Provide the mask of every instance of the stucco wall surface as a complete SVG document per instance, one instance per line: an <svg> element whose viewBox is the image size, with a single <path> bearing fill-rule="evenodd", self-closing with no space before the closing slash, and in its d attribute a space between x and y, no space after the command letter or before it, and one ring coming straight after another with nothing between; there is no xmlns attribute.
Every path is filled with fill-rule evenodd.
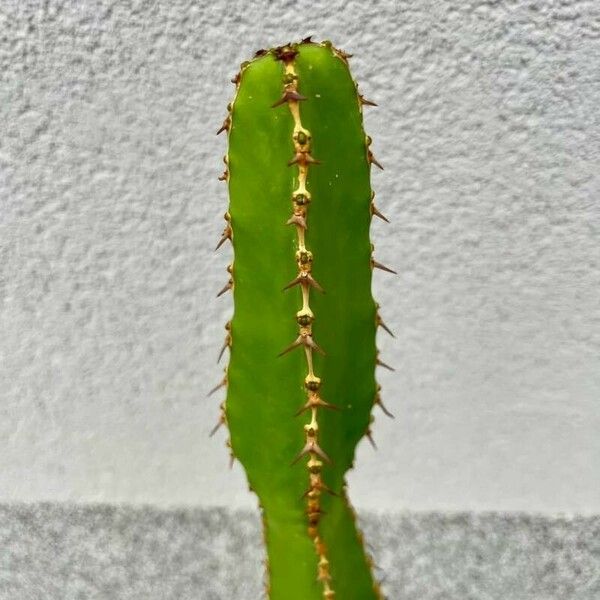
<svg viewBox="0 0 600 600"><path fill-rule="evenodd" d="M215 137L234 87L229 82L239 63L259 48L314 34L355 54L350 63L365 95L380 104L364 116L384 171L373 175L380 207L393 223L372 225L378 259L400 271L396 278L375 274L374 291L396 339L381 337L382 356L398 370L380 375L386 404L397 415L393 422L378 415L374 430L379 451L361 445L357 471L350 476L352 496L359 507L592 513L600 509L600 35L600 5L596 0L432 1L196 1L2 1L0 9L0 501L37 500L255 506L238 465L230 474L222 432L210 441L207 435L217 418L219 398L204 396L222 375L215 362L231 300L214 298L224 279L229 250L213 255L226 205L226 188L217 181L226 141Z"/></svg>

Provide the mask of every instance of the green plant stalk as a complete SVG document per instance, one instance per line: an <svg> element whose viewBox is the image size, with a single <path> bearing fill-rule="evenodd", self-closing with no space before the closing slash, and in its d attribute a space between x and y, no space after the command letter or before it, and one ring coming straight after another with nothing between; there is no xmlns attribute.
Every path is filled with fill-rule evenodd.
<svg viewBox="0 0 600 600"><path fill-rule="evenodd" d="M220 422L229 425L231 454L241 461L262 508L269 576L268 595L271 600L315 600L322 599L365 600L382 598L346 495L345 474L353 464L356 446L363 436L370 436L373 404L381 404L374 371L378 361L376 329L383 325L371 293L372 268L384 266L373 260L369 231L372 215L383 217L374 206L369 173L375 161L362 125L362 105L372 104L360 95L348 69L347 55L328 43L304 42L259 52L253 60L243 64L234 81L237 90L221 130L229 131L226 170L221 178L228 183L230 202L221 244L231 239L235 261L228 267L229 281L220 293L233 290L234 308L222 352L229 347L230 359L222 384L228 387Z"/></svg>

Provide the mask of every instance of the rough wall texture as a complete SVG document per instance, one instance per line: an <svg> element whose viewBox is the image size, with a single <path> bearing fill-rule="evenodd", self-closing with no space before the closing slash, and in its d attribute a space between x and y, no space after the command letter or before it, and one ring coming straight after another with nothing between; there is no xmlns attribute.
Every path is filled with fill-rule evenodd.
<svg viewBox="0 0 600 600"><path fill-rule="evenodd" d="M380 206L394 224L373 226L379 259L400 271L395 281L376 275L376 294L398 340L381 339L384 357L398 372L381 375L386 401L398 419L374 426L379 453L363 447L350 486L358 506L589 512L600 510L600 207L600 6L596 0L436 1L226 1L2 1L0 9L0 496L3 500L53 500L252 505L238 468L229 475L222 439L210 442L206 435L216 419L218 399L203 397L220 376L215 360L231 305L213 299L224 278L225 257L211 252L222 226L226 190L216 180L225 143L214 135L224 115L236 66L256 49L313 33L355 54L351 64L366 96L381 104L366 115L366 125L386 172L374 176Z"/></svg>
<svg viewBox="0 0 600 600"><path fill-rule="evenodd" d="M50 504L37 506L0 506L0 600L256 600L263 597L261 539L259 520L255 513L202 509L173 511L107 506L78 507ZM596 517L568 519L521 515L413 514L379 515L368 513L360 520L378 565L377 573L390 600L597 600L600 595L599 557L600 553L600 519Z"/></svg>

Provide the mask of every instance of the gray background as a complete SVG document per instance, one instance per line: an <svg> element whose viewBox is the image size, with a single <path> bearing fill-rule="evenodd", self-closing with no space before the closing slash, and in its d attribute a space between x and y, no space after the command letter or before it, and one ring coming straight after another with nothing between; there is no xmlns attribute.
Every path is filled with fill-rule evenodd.
<svg viewBox="0 0 600 600"><path fill-rule="evenodd" d="M398 339L381 337L382 356L398 370L379 374L386 404L398 416L393 422L377 415L374 431L379 451L362 444L350 482L352 499L361 511L520 511L590 515L600 511L600 207L600 5L594 0L316 2L274 1L77 2L4 0L0 9L0 502L126 503L170 507L176 505L252 508L256 505L238 465L230 473L222 431L212 441L206 436L217 418L219 398L204 395L222 376L215 362L231 300L213 298L224 282L230 249L213 255L226 205L226 188L217 181L226 140L214 137L234 88L228 80L255 49L314 34L354 54L350 64L364 94L381 105L365 112L366 129L374 139L374 153L387 169L372 178L380 208L393 222L372 225L377 258L400 271L396 278L376 273L373 291ZM584 598L584 592L570 596L558 586L511 598ZM6 508L4 525L9 541L20 513ZM460 587L444 596L431 589L431 598L471 598ZM59 524L63 514L59 503L53 517ZM565 536L576 546L577 529ZM415 527L430 527L415 514Z"/></svg>

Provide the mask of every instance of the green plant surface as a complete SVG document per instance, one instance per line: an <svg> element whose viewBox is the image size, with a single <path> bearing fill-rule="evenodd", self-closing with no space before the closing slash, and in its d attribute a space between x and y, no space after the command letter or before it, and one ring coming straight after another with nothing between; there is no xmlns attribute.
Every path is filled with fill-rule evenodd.
<svg viewBox="0 0 600 600"><path fill-rule="evenodd" d="M379 399L375 377L377 325L381 323L371 292L373 261L369 230L373 209L369 170L374 161L362 123L362 99L350 74L346 55L326 42L319 44L308 41L260 52L254 60L244 64L235 80L236 94L222 129L228 131L227 168L223 176L228 184L230 201L223 241L231 238L234 254L229 283L222 291L233 290L234 310L224 347L229 347L230 358L223 383L228 387L222 419L229 427L231 452L242 464L262 507L269 576L268 593L271 600L313 600L323 599L364 600L382 598L347 499L344 476L353 463L356 447L362 436L370 435L371 411Z"/></svg>

